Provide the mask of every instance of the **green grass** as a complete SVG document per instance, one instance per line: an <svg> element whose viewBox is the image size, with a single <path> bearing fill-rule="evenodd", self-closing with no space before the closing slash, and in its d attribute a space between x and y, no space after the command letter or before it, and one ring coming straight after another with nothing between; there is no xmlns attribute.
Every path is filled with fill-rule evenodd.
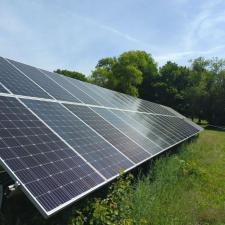
<svg viewBox="0 0 225 225"><path fill-rule="evenodd" d="M181 225L190 224L194 225L213 224L217 225L225 224L225 132L212 131L206 130L200 134L198 138L191 143L182 146L181 151L177 154L164 157L157 160L147 176L139 178L131 195L132 208L131 217L138 224L168 225L183 224Z"/></svg>

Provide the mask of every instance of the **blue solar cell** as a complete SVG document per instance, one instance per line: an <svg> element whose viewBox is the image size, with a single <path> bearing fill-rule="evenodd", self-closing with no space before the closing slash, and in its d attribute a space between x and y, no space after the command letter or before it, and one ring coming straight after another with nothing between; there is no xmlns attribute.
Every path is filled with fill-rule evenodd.
<svg viewBox="0 0 225 225"><path fill-rule="evenodd" d="M153 140L151 140L138 131L128 123L121 118L115 115L114 113L107 109L94 107L91 109L93 110L99 114L106 120L108 121L124 133L128 136L132 138L132 139L146 150L151 154L162 150L162 148L156 144L155 144Z"/></svg>
<svg viewBox="0 0 225 225"><path fill-rule="evenodd" d="M90 126L100 134L108 141L134 162L138 163L144 160L150 156L150 154L148 153L139 146L129 138L122 133L117 129L110 124L97 114L91 109L85 106L65 105L66 107L79 117L86 123Z"/></svg>
<svg viewBox="0 0 225 225"><path fill-rule="evenodd" d="M58 103L45 102L30 100L23 100L24 103L30 108L55 131L74 148L78 152L99 171L107 178L110 178L118 174L121 170L125 170L131 167L133 164L126 158L117 150L108 143L79 119Z"/></svg>
<svg viewBox="0 0 225 225"><path fill-rule="evenodd" d="M14 94L44 98L51 98L47 93L40 88L34 83L30 80L24 75L7 62L6 60L1 57L0 58L0 82Z"/></svg>
<svg viewBox="0 0 225 225"><path fill-rule="evenodd" d="M16 99L9 97L0 97L0 160L4 166L9 167L13 173L13 177L21 182L22 188L32 200L45 209L41 212L46 215L50 213L56 207L60 207L61 204L66 204L70 200L102 183L104 179L94 171L90 166L62 141L48 128Z"/></svg>
<svg viewBox="0 0 225 225"><path fill-rule="evenodd" d="M80 100L78 101L86 104L96 105L99 105L93 98L89 96L84 92L80 89L79 89L77 80L67 77L54 73L43 70L42 69L43 73L44 73L55 81L60 85L70 92L70 93L78 99Z"/></svg>
<svg viewBox="0 0 225 225"><path fill-rule="evenodd" d="M80 102L78 99L71 95L68 91L64 89L55 82L49 78L44 74L37 69L37 68L27 65L11 60L9 61L13 64L29 77L31 79L34 81L42 88L48 93L56 99L59 100L69 101Z"/></svg>

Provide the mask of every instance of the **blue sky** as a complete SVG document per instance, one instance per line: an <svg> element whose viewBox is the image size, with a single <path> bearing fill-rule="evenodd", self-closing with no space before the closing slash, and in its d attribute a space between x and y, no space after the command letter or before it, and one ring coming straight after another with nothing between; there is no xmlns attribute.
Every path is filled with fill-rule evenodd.
<svg viewBox="0 0 225 225"><path fill-rule="evenodd" d="M181 64L188 64L188 60L199 56L212 57L225 57L225 0L159 0L155 1L149 0L70 0L0 0L0 55L42 68L52 70L59 68L63 68L80 71L88 75L93 70L98 60L104 57L113 56L117 56L125 51L132 50L144 50L152 54L159 66L163 65L167 60L171 60Z"/></svg>

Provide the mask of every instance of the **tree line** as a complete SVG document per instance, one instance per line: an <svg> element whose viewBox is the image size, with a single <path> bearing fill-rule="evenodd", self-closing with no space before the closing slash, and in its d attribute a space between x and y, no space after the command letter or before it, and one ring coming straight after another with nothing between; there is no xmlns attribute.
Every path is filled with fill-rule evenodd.
<svg viewBox="0 0 225 225"><path fill-rule="evenodd" d="M190 61L190 66L181 66L174 62L169 61L159 69L152 56L144 51L129 51L123 53L117 57L109 57L99 60L95 68L89 77L83 74L75 71L62 70L58 69L55 72L80 80L93 83L100 86L158 103L169 106L183 114L193 119L198 118L199 122L206 119L210 124L219 125L225 125L225 60L217 58L207 59L200 57Z"/></svg>

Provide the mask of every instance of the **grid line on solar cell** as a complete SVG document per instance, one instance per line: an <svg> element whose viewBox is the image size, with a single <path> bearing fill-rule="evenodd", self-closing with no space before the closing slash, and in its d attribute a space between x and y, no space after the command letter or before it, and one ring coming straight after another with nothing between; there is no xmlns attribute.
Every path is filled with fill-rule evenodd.
<svg viewBox="0 0 225 225"><path fill-rule="evenodd" d="M126 113L127 115L128 116L133 119L140 123L144 126L149 129L162 140L166 143L170 145L176 143L176 140L175 140L173 135L167 130L163 129L162 125L158 123L154 122L154 120L149 117L144 117L146 116L142 114L132 113L128 112L130 113Z"/></svg>
<svg viewBox="0 0 225 225"><path fill-rule="evenodd" d="M131 167L133 164L112 146L108 143L78 118L60 104L56 103L45 102L29 100L23 100L23 102L43 120L50 127L58 134L95 168L102 174L107 178L111 178L117 175L121 170L125 170Z"/></svg>
<svg viewBox="0 0 225 225"><path fill-rule="evenodd" d="M32 198L37 200L40 204L47 212L64 203L104 181L92 168L71 149L66 145L36 117L17 100L15 98L5 97L0 97L0 154L0 159L12 170L16 177L16 179L19 179L24 188L29 190L32 195ZM68 179L70 184L74 189L74 193L70 192L65 184ZM60 189L61 193L61 197L55 195L54 190L56 189ZM78 180L81 188L77 188L75 184ZM45 201L50 197L51 196L52 200ZM64 177L66 179L60 179Z"/></svg>
<svg viewBox="0 0 225 225"><path fill-rule="evenodd" d="M160 119L162 122L163 120L166 125L167 130L172 130L173 134L174 132L176 136L177 135L184 137L187 137L187 135L185 131L183 130L176 129L178 128L178 120L177 122L175 121L173 122L169 119L155 116L157 117L154 117L158 120Z"/></svg>
<svg viewBox="0 0 225 225"><path fill-rule="evenodd" d="M0 93L9 93L1 84L0 82Z"/></svg>
<svg viewBox="0 0 225 225"><path fill-rule="evenodd" d="M166 129L178 137L178 136L186 138L184 137L187 137L189 135L186 130L188 128L186 127L188 124L182 122L183 120L177 117L174 117L166 118L156 115L153 117L157 120L155 121L162 121L165 125ZM184 126L182 130L180 130L179 127L181 124L181 122ZM175 118L176 119L172 121L171 118ZM147 117L149 117L148 115Z"/></svg>
<svg viewBox="0 0 225 225"><path fill-rule="evenodd" d="M179 140L177 136L172 134L171 132L166 129L164 129L163 125L162 125L158 122L156 122L154 116L149 116L151 115L146 116L142 114L143 115L133 113L129 113L129 115L133 118L137 120L135 121L139 121L144 125L146 125L146 127L150 127L149 126L153 129L154 133L158 134L160 137L168 143L171 144L175 143L178 139Z"/></svg>
<svg viewBox="0 0 225 225"><path fill-rule="evenodd" d="M181 131L182 133L184 130L184 134L186 134L186 136L190 136L188 135L191 134L193 132L197 131L198 129L193 126L192 126L183 119L176 117L170 117L172 118L168 120L172 125L176 127L177 131Z"/></svg>
<svg viewBox="0 0 225 225"><path fill-rule="evenodd" d="M164 121L165 124L168 130L172 130L175 135L180 136L185 138L189 136L192 132L194 132L198 131L198 130L191 126L182 119L177 117L170 117L166 118L161 116L156 115L154 116L157 120L157 122L160 118L160 120Z"/></svg>
<svg viewBox="0 0 225 225"><path fill-rule="evenodd" d="M176 142L176 141L170 132L169 132L162 127L161 124L155 122L154 119L149 118L151 117L145 117L145 115L143 115L131 112L128 112L127 115L149 129L161 139L166 143L170 145Z"/></svg>
<svg viewBox="0 0 225 225"><path fill-rule="evenodd" d="M95 130L114 146L121 152L134 162L137 163L143 160L148 157L149 157L149 153L144 150L130 139L110 124L92 110L89 108L85 106L77 106L65 104L66 107L90 126Z"/></svg>
<svg viewBox="0 0 225 225"><path fill-rule="evenodd" d="M165 119L162 117L156 117L152 115L145 115L147 116L143 116L146 117L148 119L149 119L155 123L160 125L161 126L163 131L169 133L172 137L173 138L176 140L181 140L179 139L184 138L186 137L176 131L174 128L175 127L170 126L170 124L169 124L167 119Z"/></svg>
<svg viewBox="0 0 225 225"><path fill-rule="evenodd" d="M40 88L32 81L28 78L12 65L7 61L1 57L0 58L0 82L14 94L29 96L34 96L42 98L51 98L49 95Z"/></svg>
<svg viewBox="0 0 225 225"><path fill-rule="evenodd" d="M118 117L112 112L107 109L96 108L92 108L92 110L93 110L99 114L106 120L108 121L124 133L141 146L147 151L151 154L155 152L156 151L160 151L162 148L157 145L152 141L151 141L146 137L139 133L132 127L128 124L121 118Z"/></svg>
<svg viewBox="0 0 225 225"><path fill-rule="evenodd" d="M20 70L36 83L54 98L60 100L80 102L78 99L73 96L66 90L61 87L55 82L47 76L41 72L36 68L28 65L11 60L9 60L12 64Z"/></svg>

